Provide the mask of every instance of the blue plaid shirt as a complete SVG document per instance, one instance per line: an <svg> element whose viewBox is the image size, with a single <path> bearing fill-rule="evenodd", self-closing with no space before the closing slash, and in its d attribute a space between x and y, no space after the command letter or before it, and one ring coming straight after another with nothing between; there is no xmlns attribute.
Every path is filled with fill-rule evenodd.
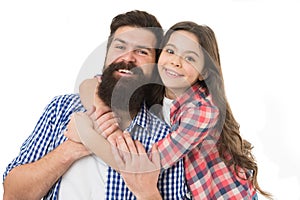
<svg viewBox="0 0 300 200"><path fill-rule="evenodd" d="M38 160L50 152L67 139L63 134L70 119L71 114L75 112L84 112L86 111L81 102L78 94L56 96L45 109L36 126L32 133L21 146L19 155L8 165L3 175L3 180L14 167L25 164L37 161ZM169 127L163 122L153 115L143 106L141 110L133 121L127 131L134 133L133 138L141 141L145 146L148 151L151 145L169 133ZM164 199L184 199L184 196L187 191L187 187L185 183L183 163L182 160L172 167L162 172L159 178L158 187ZM110 168L108 168L108 178L106 199L136 199L128 189L119 174ZM51 188L44 198L47 200L54 200L58 199L59 190L61 179L59 179L57 183Z"/></svg>
<svg viewBox="0 0 300 200"><path fill-rule="evenodd" d="M162 121L157 117L148 111L144 104L144 106L133 120L131 124L126 130L131 133L133 139L138 140L145 146L147 152L149 151L151 146L159 140L165 137L170 131L170 127L166 123ZM184 199L187 189L185 184L184 171L183 160L181 160L168 169L161 171L160 176L158 182L158 188L163 198L163 199L178 200ZM107 183L106 190L106 199L121 200L127 199L132 200L136 199L134 196L126 186L125 183L119 174L111 168L109 166Z"/></svg>

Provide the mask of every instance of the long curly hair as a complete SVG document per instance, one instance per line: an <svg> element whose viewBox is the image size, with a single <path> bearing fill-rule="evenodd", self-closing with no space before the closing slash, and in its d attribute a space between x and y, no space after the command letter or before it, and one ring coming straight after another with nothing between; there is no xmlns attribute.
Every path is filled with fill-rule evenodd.
<svg viewBox="0 0 300 200"><path fill-rule="evenodd" d="M172 26L166 33L161 45L163 48L174 31L183 30L194 34L198 39L199 44L204 54L204 60L205 66L201 73L202 77L207 77L202 81L200 81L200 85L206 89L210 93L215 104L219 109L220 113L218 123L218 127L220 127L220 136L217 142L217 146L220 156L228 167L232 167L237 175L241 174L237 169L242 168L251 171L253 175L248 177L255 189L265 196L271 199L271 194L261 189L258 183L257 178L258 168L254 157L251 151L253 147L250 143L242 138L240 134L240 126L233 115L231 108L226 97L219 53L217 41L214 33L212 29L205 25L199 25L190 21L183 21Z"/></svg>

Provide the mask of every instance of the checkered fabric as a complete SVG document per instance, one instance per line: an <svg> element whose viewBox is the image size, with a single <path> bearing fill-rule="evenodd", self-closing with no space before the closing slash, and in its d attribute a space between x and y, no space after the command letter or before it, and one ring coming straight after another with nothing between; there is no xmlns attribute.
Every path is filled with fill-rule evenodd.
<svg viewBox="0 0 300 200"><path fill-rule="evenodd" d="M84 112L85 110L80 101L79 94L71 94L69 95L64 95L55 97L45 109L42 115L36 125L32 133L21 146L19 155L8 165L5 172L4 171L3 180L4 180L8 173L15 167L25 164L37 161L38 160L50 152L67 139L63 134L66 127L69 122L71 114L75 112ZM58 198L59 189L61 178L49 191L43 199L48 200L57 200Z"/></svg>
<svg viewBox="0 0 300 200"><path fill-rule="evenodd" d="M19 155L8 165L3 175L3 180L14 167L33 162L38 160L50 152L67 139L63 134L70 119L71 114L75 112L84 112L86 111L80 101L79 94L56 96L45 109L36 126L32 133L21 146ZM169 127L159 120L153 115L148 112L144 106L140 113L131 124L128 130L132 132L137 131L134 137L142 142L148 150L153 143L160 139L169 132ZM183 161L180 161L176 166L169 170L164 170L161 174L158 186L165 199L182 199L187 190L187 188L184 180ZM108 188L107 199L134 199L133 196L125 186L123 181L118 174L110 170L109 175L116 178L109 178L109 182L112 183L112 187ZM48 200L57 200L58 197L61 179L59 179L57 183L52 187L43 199Z"/></svg>
<svg viewBox="0 0 300 200"><path fill-rule="evenodd" d="M147 152L149 151L151 146L156 142L166 136L170 131L169 126L151 113L144 106L138 114L134 119L127 131L131 133L133 139L138 140L145 146ZM184 172L183 160L181 159L171 167L162 171L159 177L158 184L158 188L164 200L183 200L187 192L187 188L185 183ZM106 194L106 199L123 200L136 199L126 186L125 183L119 174L111 168L109 168L108 174Z"/></svg>
<svg viewBox="0 0 300 200"><path fill-rule="evenodd" d="M206 95L205 90L197 84L188 89L186 93L174 101L171 110L170 120L172 125L171 132L167 137L158 142L158 148L161 155L161 164L163 168L167 168L171 166L180 159L184 158L185 176L193 199L227 199L251 199L255 193L249 181L240 179L235 173L233 169L227 167L220 157L216 145L220 135L217 130L216 125L218 120L219 112L218 108L214 105L212 100L211 95ZM239 174L245 178L249 175L243 171Z"/></svg>

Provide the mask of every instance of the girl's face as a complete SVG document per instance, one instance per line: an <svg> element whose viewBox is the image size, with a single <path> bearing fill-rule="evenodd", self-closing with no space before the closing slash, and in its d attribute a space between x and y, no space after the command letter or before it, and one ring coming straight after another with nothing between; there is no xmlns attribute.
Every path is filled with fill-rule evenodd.
<svg viewBox="0 0 300 200"><path fill-rule="evenodd" d="M169 40L163 49L158 61L158 70L161 78L163 82L166 87L166 97L173 99L182 94L187 89L195 83L198 79L202 79L200 74L203 69L204 65L204 57L197 38L194 34L183 30L179 30L181 31L176 31L170 36Z"/></svg>

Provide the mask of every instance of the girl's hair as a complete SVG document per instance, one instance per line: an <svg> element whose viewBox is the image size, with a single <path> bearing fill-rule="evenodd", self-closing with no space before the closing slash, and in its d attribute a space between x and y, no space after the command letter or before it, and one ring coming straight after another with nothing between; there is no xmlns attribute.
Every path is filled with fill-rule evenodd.
<svg viewBox="0 0 300 200"><path fill-rule="evenodd" d="M255 189L259 191L263 195L269 198L272 198L270 194L262 190L258 185L257 176L258 169L257 164L251 152L252 148L251 144L247 141L242 139L239 129L240 127L234 117L226 97L219 53L217 42L214 32L210 27L203 25L199 25L193 22L187 21L183 21L172 26L166 33L161 45L161 49L165 46L174 31L184 30L194 34L197 38L204 55L204 68L201 73L205 80L200 81L200 85L205 88L208 93L212 95L212 98L220 113L217 127L220 127L220 137L217 143L217 147L220 155L228 167L233 166L236 174L239 175L238 167L252 171L252 176L248 177L248 178L252 183Z"/></svg>

